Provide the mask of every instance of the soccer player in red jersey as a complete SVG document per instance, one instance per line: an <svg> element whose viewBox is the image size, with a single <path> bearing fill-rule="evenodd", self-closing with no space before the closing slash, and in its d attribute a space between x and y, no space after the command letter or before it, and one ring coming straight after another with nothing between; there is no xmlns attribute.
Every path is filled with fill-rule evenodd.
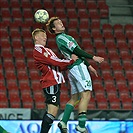
<svg viewBox="0 0 133 133"><path fill-rule="evenodd" d="M70 65L79 58L75 55L71 55L72 59L70 60L59 59L54 52L50 49L45 47L46 45L47 37L46 32L42 29L36 29L32 32L32 36L35 46L34 45L33 55L37 68L41 71L42 75L42 77L40 80L41 85L43 89L46 100L45 102L47 106L47 110L44 115L43 118L41 128L41 132L39 133L48 133L49 130L57 114L59 108L60 102L60 91L61 83L64 83L65 81L63 76L61 72L62 70L66 70L69 65Z"/></svg>

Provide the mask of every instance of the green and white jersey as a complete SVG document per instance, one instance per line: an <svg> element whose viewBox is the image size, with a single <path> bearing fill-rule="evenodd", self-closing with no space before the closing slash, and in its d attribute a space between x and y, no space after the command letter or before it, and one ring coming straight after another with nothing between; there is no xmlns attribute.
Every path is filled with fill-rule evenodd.
<svg viewBox="0 0 133 133"><path fill-rule="evenodd" d="M75 39L71 36L64 33L59 33L61 34L57 34L56 37L56 42L58 47L61 52L65 57L65 58L70 59L72 54L73 54L73 52L76 46L77 47L78 46L80 48L78 44ZM82 62L84 61L80 59L78 59L75 63L70 66L69 68L71 68L76 65L78 65Z"/></svg>

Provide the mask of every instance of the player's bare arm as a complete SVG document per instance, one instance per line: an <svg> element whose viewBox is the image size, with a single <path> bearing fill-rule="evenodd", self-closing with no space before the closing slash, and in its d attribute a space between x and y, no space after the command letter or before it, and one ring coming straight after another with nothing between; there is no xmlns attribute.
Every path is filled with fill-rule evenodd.
<svg viewBox="0 0 133 133"><path fill-rule="evenodd" d="M98 74L95 68L94 68L90 65L89 64L88 69L93 73L94 73L95 76L98 77Z"/></svg>

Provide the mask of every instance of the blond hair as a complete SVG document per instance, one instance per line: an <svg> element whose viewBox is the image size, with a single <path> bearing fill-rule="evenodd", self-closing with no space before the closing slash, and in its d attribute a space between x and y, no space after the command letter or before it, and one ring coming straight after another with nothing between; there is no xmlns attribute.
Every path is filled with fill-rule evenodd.
<svg viewBox="0 0 133 133"><path fill-rule="evenodd" d="M59 19L59 17L51 17L48 21L46 25L48 32L52 34L55 34L55 31L52 29L56 26L54 26L54 21Z"/></svg>
<svg viewBox="0 0 133 133"><path fill-rule="evenodd" d="M36 28L32 33L32 37L34 42L35 41L35 37L37 33L38 34L39 32L43 32L46 33L46 31L42 29Z"/></svg>

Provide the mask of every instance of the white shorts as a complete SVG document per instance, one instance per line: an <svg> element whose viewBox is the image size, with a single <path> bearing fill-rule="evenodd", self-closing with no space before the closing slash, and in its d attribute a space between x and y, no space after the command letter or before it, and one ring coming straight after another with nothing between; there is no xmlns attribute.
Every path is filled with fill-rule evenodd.
<svg viewBox="0 0 133 133"><path fill-rule="evenodd" d="M88 90L92 91L92 81L88 70L86 65L83 63L79 64L81 65L77 65L73 67L73 68L69 70L68 74L69 82L70 80L71 90L71 94L74 94Z"/></svg>

